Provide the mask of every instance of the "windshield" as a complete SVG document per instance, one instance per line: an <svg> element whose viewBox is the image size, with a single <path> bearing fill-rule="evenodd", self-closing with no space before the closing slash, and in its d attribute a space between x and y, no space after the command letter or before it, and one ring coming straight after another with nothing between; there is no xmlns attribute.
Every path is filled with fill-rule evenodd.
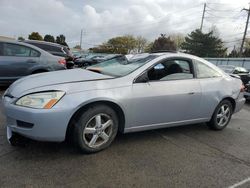
<svg viewBox="0 0 250 188"><path fill-rule="evenodd" d="M124 76L132 72L138 68L142 66L153 59L157 57L158 56L146 54L148 55L136 55L132 57L128 58L125 56L119 56L119 57L104 61L96 65L91 66L86 69L91 70L99 73L116 77L119 77Z"/></svg>

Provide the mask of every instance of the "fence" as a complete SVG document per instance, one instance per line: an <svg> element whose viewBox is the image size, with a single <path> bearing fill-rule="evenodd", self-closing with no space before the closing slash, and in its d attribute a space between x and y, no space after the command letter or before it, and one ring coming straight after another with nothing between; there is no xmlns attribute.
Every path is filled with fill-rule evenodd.
<svg viewBox="0 0 250 188"><path fill-rule="evenodd" d="M204 58L208 61L216 65L232 65L237 66L244 67L249 70L250 70L250 58Z"/></svg>

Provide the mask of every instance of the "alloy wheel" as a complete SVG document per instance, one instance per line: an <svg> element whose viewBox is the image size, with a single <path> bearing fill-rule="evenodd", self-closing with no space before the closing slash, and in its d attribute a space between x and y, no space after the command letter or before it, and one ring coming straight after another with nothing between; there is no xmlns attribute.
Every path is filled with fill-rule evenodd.
<svg viewBox="0 0 250 188"><path fill-rule="evenodd" d="M226 125L228 122L230 118L231 112L230 107L226 104L224 104L219 108L216 118L218 126L222 127Z"/></svg>
<svg viewBox="0 0 250 188"><path fill-rule="evenodd" d="M111 117L109 115L102 113L103 114L98 114L91 118L87 123L83 131L83 139L86 144L91 148L96 148L101 146L107 142L108 142L112 134L113 121Z"/></svg>

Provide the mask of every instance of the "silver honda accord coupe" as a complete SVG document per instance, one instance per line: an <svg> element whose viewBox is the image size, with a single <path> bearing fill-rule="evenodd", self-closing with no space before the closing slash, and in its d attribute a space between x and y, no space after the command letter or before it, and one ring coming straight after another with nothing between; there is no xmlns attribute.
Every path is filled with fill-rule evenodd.
<svg viewBox="0 0 250 188"><path fill-rule="evenodd" d="M65 70L28 76L18 80L10 86L3 96L4 111L7 118L7 136L10 143L14 145L18 139L25 137L40 141L51 141L60 142L70 137L82 152L93 153L107 148L115 138L118 131L125 133L205 122L211 129L221 130L227 126L233 113L237 112L243 107L245 100L243 96L244 88L240 79L232 77L205 60L194 56L182 53L165 52L161 53L142 54L118 57L84 69Z"/></svg>

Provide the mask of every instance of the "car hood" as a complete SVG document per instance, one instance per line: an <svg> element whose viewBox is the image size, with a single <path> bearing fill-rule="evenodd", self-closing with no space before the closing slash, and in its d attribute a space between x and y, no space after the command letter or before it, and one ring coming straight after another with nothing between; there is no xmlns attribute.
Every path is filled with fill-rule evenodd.
<svg viewBox="0 0 250 188"><path fill-rule="evenodd" d="M73 69L71 70L66 70L44 73L27 76L18 80L11 85L7 91L6 94L14 97L20 97L22 94L27 92L27 91L35 89L46 86L50 86L69 83L82 82L97 80L109 79L114 77L97 73L83 69Z"/></svg>

